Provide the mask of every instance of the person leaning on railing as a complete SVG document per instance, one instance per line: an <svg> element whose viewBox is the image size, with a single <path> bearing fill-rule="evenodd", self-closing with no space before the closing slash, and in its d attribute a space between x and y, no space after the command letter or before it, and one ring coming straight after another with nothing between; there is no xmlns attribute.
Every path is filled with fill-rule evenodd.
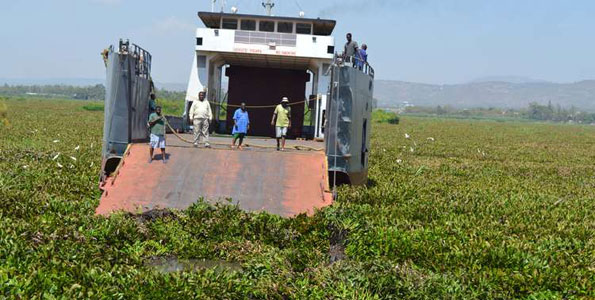
<svg viewBox="0 0 595 300"><path fill-rule="evenodd" d="M365 65L366 65L368 56L367 51L367 46L366 44L362 44L362 46L359 50L356 57L357 67L361 70L363 70Z"/></svg>

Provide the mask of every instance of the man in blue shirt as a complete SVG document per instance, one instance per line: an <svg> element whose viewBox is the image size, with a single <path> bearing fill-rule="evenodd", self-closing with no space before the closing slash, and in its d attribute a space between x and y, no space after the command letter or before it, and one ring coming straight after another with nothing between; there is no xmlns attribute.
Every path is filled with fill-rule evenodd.
<svg viewBox="0 0 595 300"><path fill-rule="evenodd" d="M362 70L364 66L367 61L368 57L367 50L367 45L363 43L361 49L359 49L359 53L358 57L357 64L360 70Z"/></svg>
<svg viewBox="0 0 595 300"><path fill-rule="evenodd" d="M238 144L237 149L241 150L242 146L243 140L249 129L250 123L248 113L246 109L246 106L244 102L242 102L240 107L235 111L233 119L234 123L232 133L233 137L231 149L235 148L236 140L240 139Z"/></svg>

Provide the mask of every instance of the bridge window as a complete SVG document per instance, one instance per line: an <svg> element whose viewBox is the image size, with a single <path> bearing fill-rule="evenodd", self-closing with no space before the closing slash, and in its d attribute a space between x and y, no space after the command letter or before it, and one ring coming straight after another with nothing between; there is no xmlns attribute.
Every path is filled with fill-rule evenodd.
<svg viewBox="0 0 595 300"><path fill-rule="evenodd" d="M293 23L291 22L278 22L277 27L277 32L282 33L293 33Z"/></svg>
<svg viewBox="0 0 595 300"><path fill-rule="evenodd" d="M256 21L254 20L241 20L241 30L254 31L256 30Z"/></svg>
<svg viewBox="0 0 595 300"><path fill-rule="evenodd" d="M312 24L304 23L296 23L296 33L299 34L312 34Z"/></svg>
<svg viewBox="0 0 595 300"><path fill-rule="evenodd" d="M268 32L274 32L275 28L275 23L272 21L260 21L259 24L259 31Z"/></svg>
<svg viewBox="0 0 595 300"><path fill-rule="evenodd" d="M222 21L222 28L225 29L231 29L236 30L238 25L238 20L236 19L232 19L224 18Z"/></svg>

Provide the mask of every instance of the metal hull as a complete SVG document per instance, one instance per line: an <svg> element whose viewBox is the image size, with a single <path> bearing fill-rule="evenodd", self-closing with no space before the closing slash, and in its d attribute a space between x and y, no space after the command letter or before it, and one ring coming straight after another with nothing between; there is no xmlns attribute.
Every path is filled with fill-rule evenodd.
<svg viewBox="0 0 595 300"><path fill-rule="evenodd" d="M149 112L148 101L152 86L149 74L150 70L150 54L135 45L133 52L129 51L129 44L120 43L120 52L116 52L111 47L108 53L107 66L106 95L104 113L104 122L102 156L102 177L109 175L117 164L111 163L121 156L129 143L147 141L149 136L147 128L148 110ZM122 46L126 47L124 52Z"/></svg>
<svg viewBox="0 0 595 300"><path fill-rule="evenodd" d="M327 106L327 125L325 129L326 150L332 183L361 185L367 182L368 159L370 146L371 116L373 108L373 76L350 66L335 66L331 70L331 86L328 97Z"/></svg>

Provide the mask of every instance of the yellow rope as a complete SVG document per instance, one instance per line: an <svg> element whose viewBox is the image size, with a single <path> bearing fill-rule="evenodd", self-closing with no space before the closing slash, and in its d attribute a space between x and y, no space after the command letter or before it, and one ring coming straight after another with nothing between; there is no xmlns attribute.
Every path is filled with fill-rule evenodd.
<svg viewBox="0 0 595 300"><path fill-rule="evenodd" d="M249 108L257 109L266 108L274 108L279 104L275 104L275 105L253 106L249 106L247 105L244 107ZM288 106L291 106L306 103L307 101L305 100L303 101L296 102L290 103L288 103ZM223 106L223 104L215 102L209 101L211 104L219 106ZM241 105L226 104L227 107L241 107Z"/></svg>
<svg viewBox="0 0 595 300"><path fill-rule="evenodd" d="M170 124L166 121L165 123L175 136L181 140L182 141L187 143L192 144L195 142L191 140L189 140L180 135L172 128ZM296 145L292 147L297 150L316 151L322 151L325 149L321 148L317 148L306 146L305 146ZM271 146L253 145L245 144L246 147L251 147L265 149L276 149L276 147L275 146ZM225 146L229 146L228 144L216 143L209 143L212 145Z"/></svg>

